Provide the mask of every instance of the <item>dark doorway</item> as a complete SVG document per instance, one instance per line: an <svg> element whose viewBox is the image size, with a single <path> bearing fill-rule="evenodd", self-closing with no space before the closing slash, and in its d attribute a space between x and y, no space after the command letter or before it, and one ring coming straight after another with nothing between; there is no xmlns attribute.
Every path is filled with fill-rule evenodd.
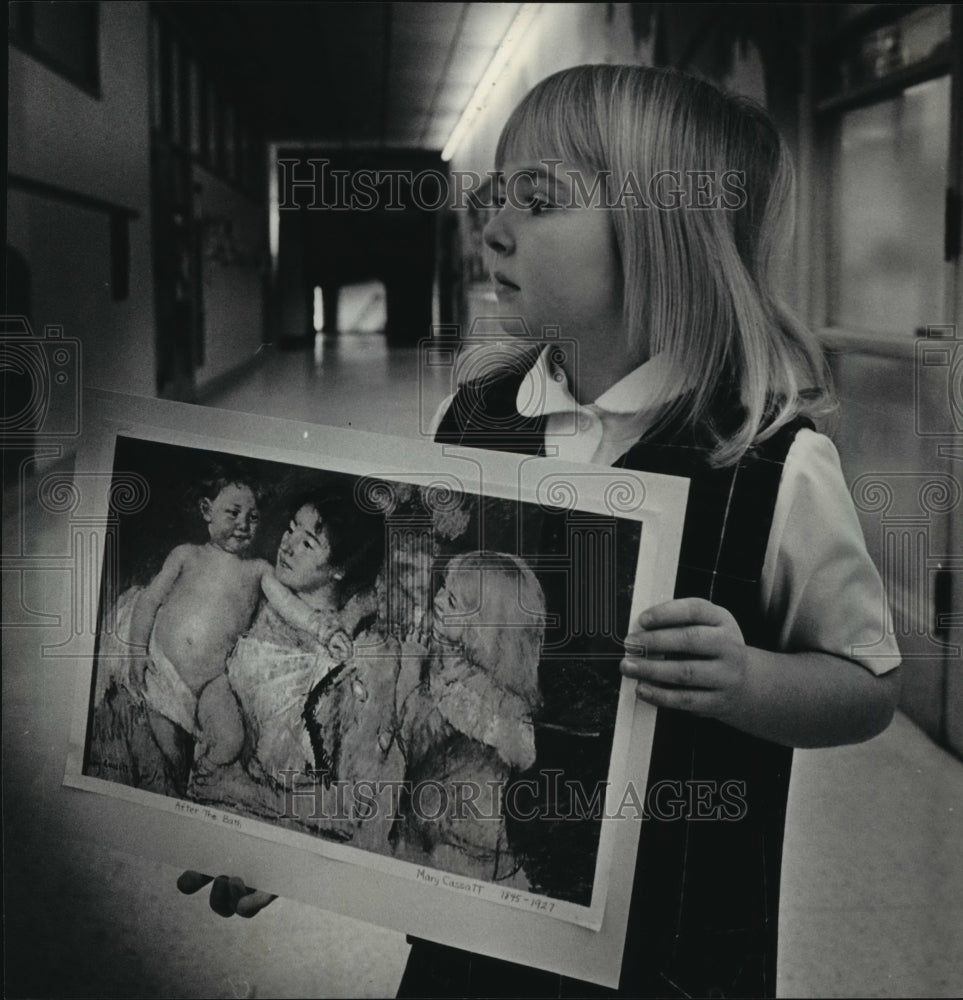
<svg viewBox="0 0 963 1000"><path fill-rule="evenodd" d="M385 335L392 346L410 346L430 335L436 263L436 245L446 177L445 167L438 154L415 151L342 151L280 149L279 154L279 268L289 276L300 270L301 329L282 330L289 337L313 338L315 287L321 287L324 304L324 333L335 334L343 325L338 308L340 288L375 279L385 287L386 310ZM282 273L280 285L291 286Z"/></svg>

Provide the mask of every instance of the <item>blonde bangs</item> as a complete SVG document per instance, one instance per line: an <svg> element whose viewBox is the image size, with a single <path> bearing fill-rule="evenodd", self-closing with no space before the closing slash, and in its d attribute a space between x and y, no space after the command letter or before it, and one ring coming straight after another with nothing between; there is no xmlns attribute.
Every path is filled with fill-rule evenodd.
<svg viewBox="0 0 963 1000"><path fill-rule="evenodd" d="M547 78L533 88L513 111L502 131L496 147L495 166L501 170L507 162L525 160L539 161L558 159L596 169L602 169L602 144L594 107L593 91L594 87L593 74L578 72L592 67L580 67Z"/></svg>

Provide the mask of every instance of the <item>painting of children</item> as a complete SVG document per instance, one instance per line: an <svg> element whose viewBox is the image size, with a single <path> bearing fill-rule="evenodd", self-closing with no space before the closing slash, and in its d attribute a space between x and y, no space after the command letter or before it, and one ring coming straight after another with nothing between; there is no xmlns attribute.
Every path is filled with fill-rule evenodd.
<svg viewBox="0 0 963 1000"><path fill-rule="evenodd" d="M590 617L572 595L580 580L619 595L613 606L623 617L639 543L636 529L614 546L613 519L500 498L141 441L118 445L115 468L143 475L152 488L148 508L119 518L119 596L103 595L83 774L210 807L344 847L403 864L402 871L428 870L586 907L596 878L600 816L569 821L561 791L518 798L514 793L543 773L577 765L589 784L605 777L615 718L617 675L599 651L616 642L616 623Z"/></svg>

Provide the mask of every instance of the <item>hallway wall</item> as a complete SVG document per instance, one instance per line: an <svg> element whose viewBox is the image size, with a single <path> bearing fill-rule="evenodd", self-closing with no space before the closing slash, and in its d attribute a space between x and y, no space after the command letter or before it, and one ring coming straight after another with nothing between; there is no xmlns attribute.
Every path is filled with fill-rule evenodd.
<svg viewBox="0 0 963 1000"><path fill-rule="evenodd" d="M201 229L201 287L205 347L203 362L195 371L195 387L202 392L238 367L251 361L263 343L265 318L266 216L264 208L201 166L195 165L193 171L195 190L195 214Z"/></svg>
<svg viewBox="0 0 963 1000"><path fill-rule="evenodd" d="M9 171L14 177L8 192L8 242L30 268L31 325L39 338L46 324L62 325L65 337L79 340L84 384L149 396L157 394L156 316L152 242L149 5L145 3L99 4L100 96L81 89L14 44L9 45ZM200 165L192 167L202 256L205 356L194 377L194 388L201 391L254 357L263 340L266 251L266 215L264 207ZM126 299L114 300L111 284L110 207L136 213L129 226L129 287ZM86 204L72 203L71 197L89 200ZM20 176L33 188L18 186ZM90 198L103 204L92 208Z"/></svg>
<svg viewBox="0 0 963 1000"><path fill-rule="evenodd" d="M32 323L35 335L42 335L44 324L62 324L65 336L80 339L84 380L91 385L150 395L154 392L154 324L150 240L150 181L146 4L100 4L100 99L88 94L16 47L9 45L8 172L135 211L140 215L130 223L129 297L122 301L111 300L108 214L10 186L8 197L8 242L25 257L31 272Z"/></svg>

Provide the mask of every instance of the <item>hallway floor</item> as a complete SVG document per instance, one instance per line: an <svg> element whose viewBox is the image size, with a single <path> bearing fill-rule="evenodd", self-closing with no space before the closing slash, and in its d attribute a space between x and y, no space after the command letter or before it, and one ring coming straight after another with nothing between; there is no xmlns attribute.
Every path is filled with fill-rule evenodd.
<svg viewBox="0 0 963 1000"><path fill-rule="evenodd" d="M17 806L51 797L63 768L54 761L30 768L31 753L56 742L70 706L53 705L47 684L58 665L35 669L37 643L25 628L5 629L4 740L6 778L5 837L8 988L22 982L33 996L263 997L391 997L403 970L407 947L402 936L282 898L250 922L215 918L202 897L182 898L173 886L180 870L127 853L57 834ZM899 714L887 732L865 745L796 753L784 861L779 995L805 997L953 997L963 995L963 764L936 746L907 718ZM266 348L260 365L206 401L221 408L410 437L420 434L449 387L449 370L439 366L420 382L417 349L388 351L378 334L347 334L319 343L315 352Z"/></svg>

